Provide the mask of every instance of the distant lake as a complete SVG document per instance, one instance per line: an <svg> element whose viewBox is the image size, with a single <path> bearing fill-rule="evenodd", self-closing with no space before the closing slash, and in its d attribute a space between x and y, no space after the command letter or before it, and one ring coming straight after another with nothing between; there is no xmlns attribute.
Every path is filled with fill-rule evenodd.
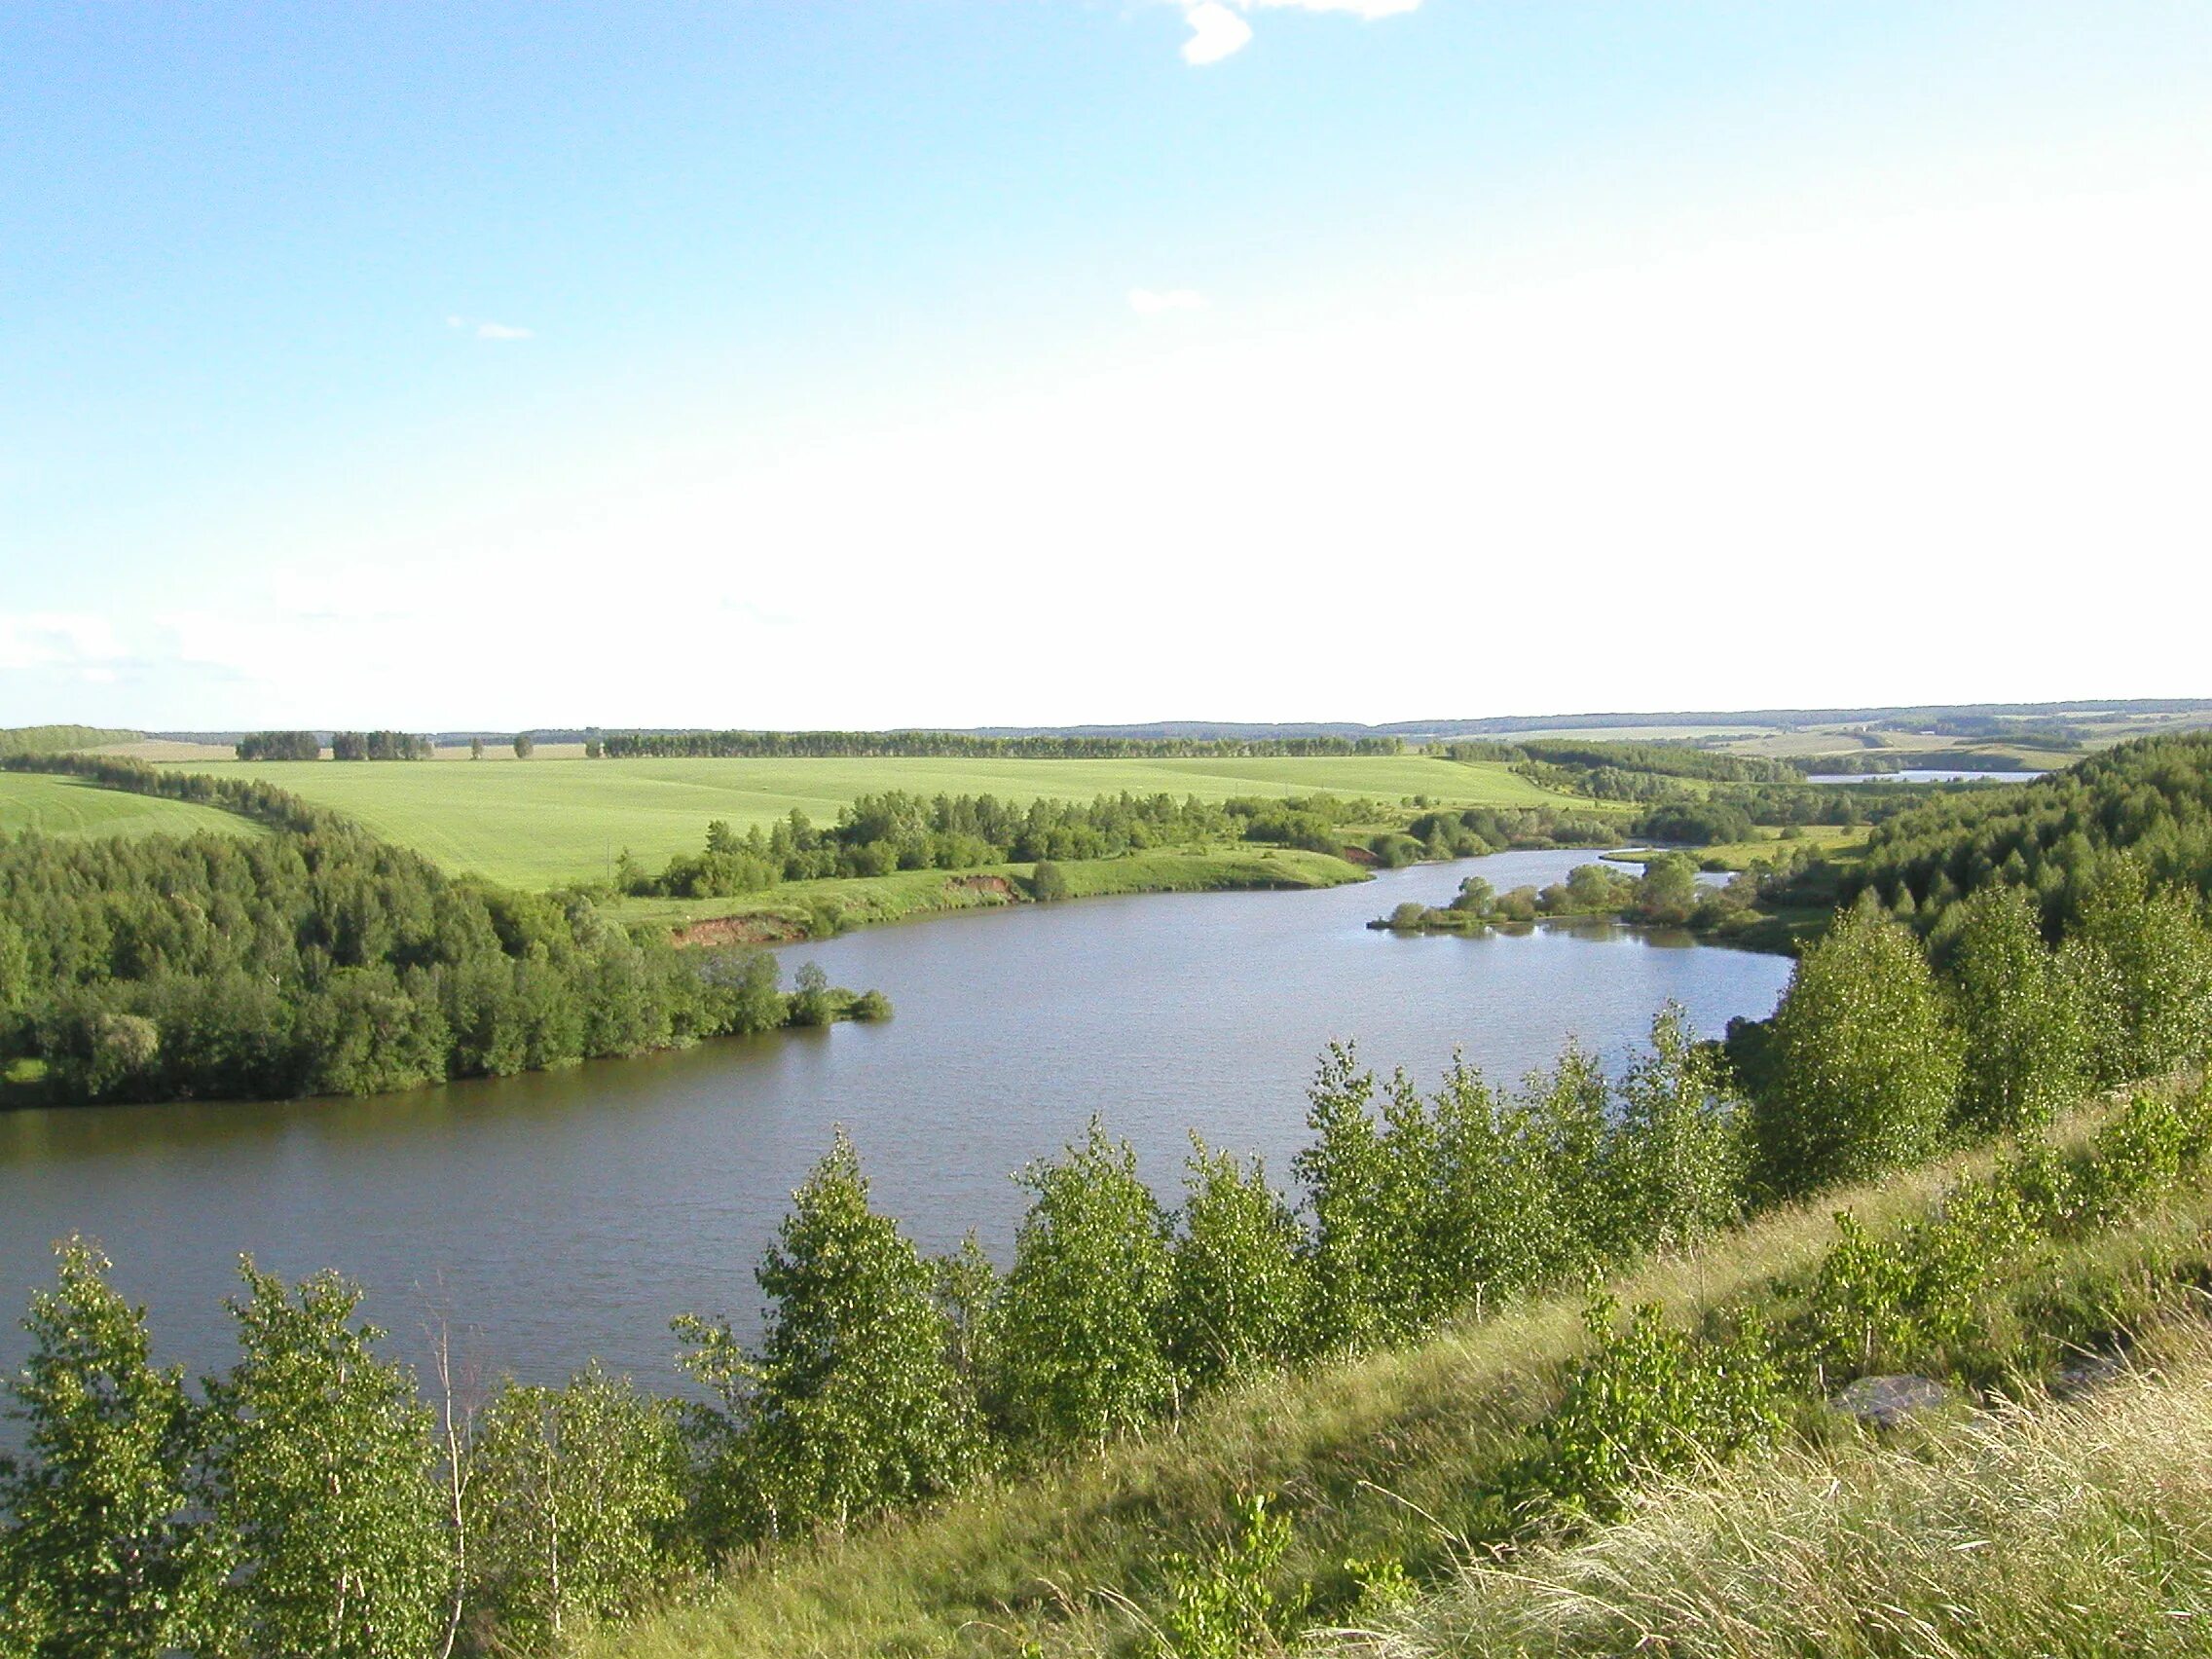
<svg viewBox="0 0 2212 1659"><path fill-rule="evenodd" d="M2002 771L1927 768L1909 768L1886 773L1809 774L1806 781L1811 784L1846 785L1892 782L1922 783L2005 782L2013 783L2026 782L2048 774L2043 770Z"/></svg>
<svg viewBox="0 0 2212 1659"><path fill-rule="evenodd" d="M1081 1135L1091 1113L1136 1145L1146 1175L1171 1194L1194 1127L1218 1147L1263 1154L1279 1183L1304 1137L1305 1088L1325 1043L1357 1038L1366 1060L1433 1083L1456 1048L1505 1081L1552 1060L1569 1032L1617 1064L1672 997L1704 1034L1771 1010L1789 974L1788 961L1601 923L1475 938L1396 936L1364 926L1407 899L1439 904L1477 872L1500 889L1552 882L1596 854L1573 849L1417 866L1324 892L1139 896L952 915L786 950L786 969L817 960L838 984L884 989L897 1006L891 1022L710 1043L680 1052L369 1099L47 1110L0 1114L0 1365L21 1363L19 1318L30 1287L51 1282L50 1240L76 1229L97 1237L116 1259L121 1288L150 1306L158 1354L201 1370L228 1365L234 1348L222 1307L241 1249L290 1277L334 1265L369 1286L365 1310L414 1358L428 1305L444 1306L478 1364L555 1381L592 1356L670 1386L669 1316L692 1309L757 1326L753 1269L799 1183L842 1122L855 1139L876 1196L928 1250L949 1250L973 1227L1001 1260L1022 1204L1008 1173Z"/></svg>

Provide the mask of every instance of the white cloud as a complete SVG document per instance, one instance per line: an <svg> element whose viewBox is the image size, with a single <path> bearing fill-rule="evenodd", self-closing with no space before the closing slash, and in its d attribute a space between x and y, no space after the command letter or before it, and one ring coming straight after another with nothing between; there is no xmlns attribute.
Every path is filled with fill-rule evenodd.
<svg viewBox="0 0 2212 1659"><path fill-rule="evenodd" d="M1251 41L1253 30L1242 15L1267 10L1296 10L1316 13L1343 13L1368 21L1415 11L1422 0L1179 0L1192 32L1181 50L1185 61L1200 66L1218 62L1240 50Z"/></svg>
<svg viewBox="0 0 2212 1659"><path fill-rule="evenodd" d="M1186 6L1184 15L1192 32L1181 50L1185 61L1194 65L1207 65L1222 60L1243 48L1252 38L1252 28L1238 16L1218 0L1200 0L1199 4Z"/></svg>
<svg viewBox="0 0 2212 1659"><path fill-rule="evenodd" d="M1235 0L1245 11L1264 10L1300 10L1318 13L1345 13L1368 21L1418 10L1422 0Z"/></svg>
<svg viewBox="0 0 2212 1659"><path fill-rule="evenodd" d="M1193 312L1204 309L1208 303L1203 295L1193 289L1183 288L1161 290L1139 287L1130 290L1126 298L1130 310L1142 317L1153 317L1172 313Z"/></svg>
<svg viewBox="0 0 2212 1659"><path fill-rule="evenodd" d="M511 341L533 339L535 332L529 328L488 320L474 319L449 314L446 318L448 328L469 332L477 339L489 341Z"/></svg>
<svg viewBox="0 0 2212 1659"><path fill-rule="evenodd" d="M122 658L127 653L106 617L88 612L0 612L0 670L15 671L58 666L83 668Z"/></svg>

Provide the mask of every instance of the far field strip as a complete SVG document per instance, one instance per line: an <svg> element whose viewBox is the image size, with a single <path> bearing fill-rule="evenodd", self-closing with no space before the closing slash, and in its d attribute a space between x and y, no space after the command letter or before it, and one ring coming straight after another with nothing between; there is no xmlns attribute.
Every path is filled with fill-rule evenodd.
<svg viewBox="0 0 2212 1659"><path fill-rule="evenodd" d="M176 834L187 835L201 831L250 836L264 832L250 821L214 807L106 789L73 778L40 773L0 773L0 836L30 830L55 836Z"/></svg>
<svg viewBox="0 0 2212 1659"><path fill-rule="evenodd" d="M1362 757L1059 760L940 758L534 760L473 763L209 761L179 768L224 776L253 776L345 814L383 838L414 848L448 868L528 888L605 878L625 847L650 867L702 845L709 821L722 819L741 831L800 810L819 825L833 822L839 809L860 795L900 789L921 794L990 794L1016 801L1164 793L1208 800L1324 793L1397 802L1414 795L1452 805L1591 807L1592 803L1545 791L1499 763L1461 763L1421 756Z"/></svg>

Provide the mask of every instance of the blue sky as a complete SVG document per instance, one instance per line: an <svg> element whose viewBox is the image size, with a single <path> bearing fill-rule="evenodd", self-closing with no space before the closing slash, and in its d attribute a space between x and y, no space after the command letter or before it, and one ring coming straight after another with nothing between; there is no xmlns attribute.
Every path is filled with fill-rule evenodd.
<svg viewBox="0 0 2212 1659"><path fill-rule="evenodd" d="M2175 4L1511 4L1501 0L958 0L588 7L16 5L0 23L0 724L70 718L167 729L249 724L980 723L1164 718L1389 718L1563 709L2199 693L2212 265L2212 9Z"/></svg>

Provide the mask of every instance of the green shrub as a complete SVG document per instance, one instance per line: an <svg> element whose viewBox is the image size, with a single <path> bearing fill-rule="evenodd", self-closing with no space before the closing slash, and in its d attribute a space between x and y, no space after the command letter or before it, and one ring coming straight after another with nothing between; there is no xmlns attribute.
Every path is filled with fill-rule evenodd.
<svg viewBox="0 0 2212 1659"><path fill-rule="evenodd" d="M1702 1338L1669 1328L1657 1305L1640 1306L1619 1329L1617 1305L1602 1297L1591 1305L1585 1322L1598 1346L1575 1370L1561 1403L1542 1425L1545 1446L1533 1468L1534 1486L1567 1511L1604 1521L1619 1512L1623 1494L1640 1479L1728 1456L1770 1438L1784 1423L1782 1379L1759 1333L1743 1331L1725 1338Z"/></svg>
<svg viewBox="0 0 2212 1659"><path fill-rule="evenodd" d="M1260 1648L1272 1648L1293 1630L1309 1600L1304 1586L1286 1598L1277 1594L1272 1580L1292 1540L1290 1519L1270 1511L1268 1497L1256 1495L1240 1505L1238 1533L1200 1556L1175 1552L1164 1558L1166 1603L1159 1620L1158 1650L1162 1659L1240 1659Z"/></svg>

